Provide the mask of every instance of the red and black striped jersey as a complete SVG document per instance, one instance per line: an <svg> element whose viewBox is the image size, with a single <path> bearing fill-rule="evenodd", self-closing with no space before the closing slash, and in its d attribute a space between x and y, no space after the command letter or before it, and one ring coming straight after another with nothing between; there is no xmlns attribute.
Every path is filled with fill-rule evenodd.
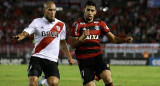
<svg viewBox="0 0 160 86"><path fill-rule="evenodd" d="M86 39L80 44L81 45L77 47L75 51L76 55L76 59L85 59L92 58L98 55L102 54L102 52L100 44L100 38L103 34L104 35L110 31L106 24L103 21L99 20L96 21L95 19L92 23L86 23L84 19L80 19L82 20L77 21L72 24L71 35L71 36L76 37L80 37L86 29L89 29L90 33L90 35L86 37Z"/></svg>

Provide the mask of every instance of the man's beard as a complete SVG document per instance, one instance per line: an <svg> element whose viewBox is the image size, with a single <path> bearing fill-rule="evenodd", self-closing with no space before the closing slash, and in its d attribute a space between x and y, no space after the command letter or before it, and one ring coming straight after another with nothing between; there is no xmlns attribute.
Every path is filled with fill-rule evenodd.
<svg viewBox="0 0 160 86"><path fill-rule="evenodd" d="M56 20L52 18L51 19L47 17L45 18L50 22L54 22Z"/></svg>
<svg viewBox="0 0 160 86"><path fill-rule="evenodd" d="M87 18L86 17L86 21L91 21L93 19Z"/></svg>

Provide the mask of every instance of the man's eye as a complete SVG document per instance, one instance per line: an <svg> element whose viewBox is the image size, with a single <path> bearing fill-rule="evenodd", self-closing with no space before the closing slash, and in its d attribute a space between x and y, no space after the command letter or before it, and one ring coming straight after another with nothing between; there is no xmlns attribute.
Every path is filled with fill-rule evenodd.
<svg viewBox="0 0 160 86"><path fill-rule="evenodd" d="M94 11L96 10L87 9L87 11L95 12Z"/></svg>
<svg viewBox="0 0 160 86"><path fill-rule="evenodd" d="M49 9L49 11L55 11L55 9Z"/></svg>

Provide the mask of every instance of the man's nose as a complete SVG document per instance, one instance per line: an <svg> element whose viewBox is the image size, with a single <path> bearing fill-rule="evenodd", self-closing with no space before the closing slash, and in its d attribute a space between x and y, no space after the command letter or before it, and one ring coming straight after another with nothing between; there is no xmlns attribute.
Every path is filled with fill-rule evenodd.
<svg viewBox="0 0 160 86"><path fill-rule="evenodd" d="M89 10L88 15L91 15L93 13L90 11Z"/></svg>
<svg viewBox="0 0 160 86"><path fill-rule="evenodd" d="M54 11L52 11L51 14L52 16L54 13Z"/></svg>
<svg viewBox="0 0 160 86"><path fill-rule="evenodd" d="M90 11L87 13L91 14L91 11Z"/></svg>

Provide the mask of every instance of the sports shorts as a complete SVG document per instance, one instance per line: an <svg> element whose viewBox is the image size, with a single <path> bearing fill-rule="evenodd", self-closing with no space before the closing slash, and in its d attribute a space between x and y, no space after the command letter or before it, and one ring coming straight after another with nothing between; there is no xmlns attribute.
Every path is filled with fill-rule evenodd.
<svg viewBox="0 0 160 86"><path fill-rule="evenodd" d="M44 59L37 57L31 56L31 57L28 68L28 76L37 76L37 77L41 76L42 72L43 71L45 75L45 77L46 79L51 76L54 76L60 79L60 76L58 67L58 63L56 62L51 61L46 59Z"/></svg>
<svg viewBox="0 0 160 86"><path fill-rule="evenodd" d="M88 59L78 60L78 65L80 70L81 76L83 83L83 85L87 84L89 82L94 80L95 79L95 75L100 79L101 79L100 76L101 73L105 70L110 70L109 64L107 64L103 61L102 56L103 55L99 55L93 58Z"/></svg>

